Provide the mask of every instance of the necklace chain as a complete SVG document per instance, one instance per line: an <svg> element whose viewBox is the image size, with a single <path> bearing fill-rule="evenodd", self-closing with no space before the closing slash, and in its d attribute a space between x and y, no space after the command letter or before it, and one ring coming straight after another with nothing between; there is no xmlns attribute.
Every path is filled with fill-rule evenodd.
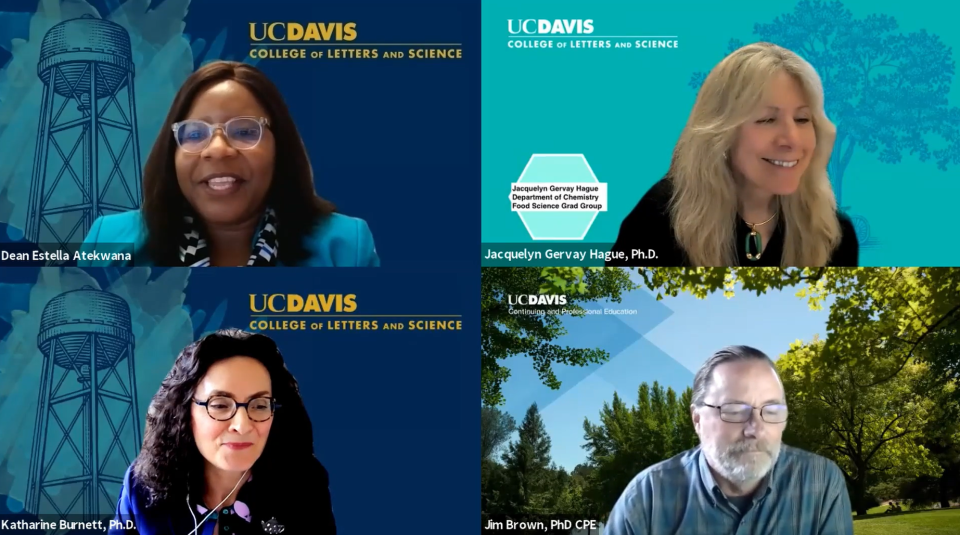
<svg viewBox="0 0 960 535"><path fill-rule="evenodd" d="M747 225L749 227L753 230L757 227L761 226L771 221L776 217L777 217L779 211L776 211L771 217L764 221L760 223L751 223L744 221Z"/></svg>

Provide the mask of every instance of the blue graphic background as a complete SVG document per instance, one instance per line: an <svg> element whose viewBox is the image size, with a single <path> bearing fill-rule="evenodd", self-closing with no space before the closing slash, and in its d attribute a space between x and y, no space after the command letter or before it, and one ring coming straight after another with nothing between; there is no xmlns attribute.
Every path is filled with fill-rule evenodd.
<svg viewBox="0 0 960 535"><path fill-rule="evenodd" d="M259 1L115 0L10 0L0 6L0 178L0 242L30 239L28 212L41 176L58 184L51 194L50 206L76 205L91 188L84 180L83 168L92 170L95 163L74 148L80 130L58 131L49 127L84 117L74 100L58 112L64 96L54 97L54 111L42 120L44 85L37 73L43 39L56 24L86 16L112 21L129 35L129 51L114 36L86 33L65 36L66 45L89 41L110 46L112 59L133 59L135 114L122 83L100 85L118 90L116 104L104 95L97 148L99 171L91 173L109 202L123 209L139 205L137 156L144 161L157 136L161 125L176 92L189 73L210 60L231 59L257 64L278 86L292 112L312 160L318 194L333 201L343 213L365 219L370 224L384 266L413 265L427 257L444 266L472 265L475 249L461 238L474 234L479 217L473 188L479 178L479 2L428 3L419 1L305 2L294 0ZM250 59L249 22L357 22L357 43L459 43L464 53L461 60L311 59ZM49 216L63 226L59 237L74 244L82 240L85 226L74 213ZM45 171L35 163L44 159L37 149L37 137L53 137ZM84 76L79 70L59 80L63 88ZM128 140L131 121L138 140L122 150ZM436 243L446 243L444 256L433 255ZM430 240L410 239L428 231ZM41 232L39 243L53 242ZM379 47L381 52L409 47ZM119 162L120 177L114 171L114 161Z"/></svg>
<svg viewBox="0 0 960 535"><path fill-rule="evenodd" d="M600 182L608 183L608 211L599 213L583 241L590 243L613 243L623 220L651 185L665 174L677 139L687 119L702 79L729 51L745 43L768 40L794 50L810 61L824 80L828 116L837 124L838 134L829 169L840 205L854 218L861 244L861 266L951 266L960 263L953 215L960 190L960 87L955 78L960 35L953 21L960 17L960 5L926 0L910 2L852 0L775 2L746 0L730 4L702 0L672 4L527 0L520 4L495 0L484 3L482 77L482 243L528 243L533 241L519 217L511 212L507 194L533 153L583 153ZM508 49L508 19L540 19L594 19L595 36L677 36L679 49Z"/></svg>
<svg viewBox="0 0 960 535"><path fill-rule="evenodd" d="M107 298L128 306L135 354L137 417L141 430L149 402L179 351L202 334L227 326L246 328L250 320L249 293L356 293L358 314L462 315L463 331L271 331L299 384L314 427L316 454L329 470L335 514L343 534L368 532L370 499L385 486L401 485L405 490L377 503L378 517L390 519L396 533L445 533L464 531L476 505L462 498L476 492L476 468L467 452L476 448L476 418L463 418L474 408L476 360L468 358L478 335L475 301L476 278L429 270L420 273L358 270L328 271L319 283L314 270L290 268L279 278L262 277L262 272L239 269L129 269L21 268L0 272L0 414L4 431L0 436L0 496L8 497L0 513L23 513L31 463L36 453L33 442L44 358L38 346L41 316L51 301L81 293L108 292ZM79 474L79 460L60 456L47 479ZM120 433L128 455L135 455L140 443L128 428ZM65 308L64 314L73 321L96 314L92 308ZM110 431L102 430L98 444L102 456L111 443ZM49 451L59 443L62 434L52 433L45 442ZM104 484L106 488L115 506L119 485ZM400 521L428 513L432 522ZM71 434L78 445L83 443L79 424ZM291 473L290 484L309 484ZM116 322L120 315L115 307L107 316ZM121 470L125 468L120 456L112 461ZM50 511L43 511L45 520L56 520ZM72 513L88 512L81 503Z"/></svg>

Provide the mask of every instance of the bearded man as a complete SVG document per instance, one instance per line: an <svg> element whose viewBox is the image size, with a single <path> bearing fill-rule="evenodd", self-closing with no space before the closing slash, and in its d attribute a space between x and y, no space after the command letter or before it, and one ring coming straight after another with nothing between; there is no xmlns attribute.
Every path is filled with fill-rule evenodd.
<svg viewBox="0 0 960 535"><path fill-rule="evenodd" d="M647 468L633 479L614 506L604 528L604 535L853 535L851 506L843 474L835 463L821 456L782 444L781 438L787 422L788 410L785 392L772 360L763 352L747 346L734 346L720 350L705 362L695 376L691 412L693 423L700 440L700 446Z"/></svg>

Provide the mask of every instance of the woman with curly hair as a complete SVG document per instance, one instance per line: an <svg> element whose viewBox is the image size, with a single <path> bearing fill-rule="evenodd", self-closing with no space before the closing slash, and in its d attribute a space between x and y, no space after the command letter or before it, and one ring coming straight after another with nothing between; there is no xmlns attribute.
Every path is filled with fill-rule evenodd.
<svg viewBox="0 0 960 535"><path fill-rule="evenodd" d="M127 471L110 533L137 533L141 535L242 535L248 533L293 533L336 534L326 470L314 456L312 426L299 392L298 383L286 367L276 344L268 336L224 329L190 345L181 352L150 405L141 452Z"/></svg>

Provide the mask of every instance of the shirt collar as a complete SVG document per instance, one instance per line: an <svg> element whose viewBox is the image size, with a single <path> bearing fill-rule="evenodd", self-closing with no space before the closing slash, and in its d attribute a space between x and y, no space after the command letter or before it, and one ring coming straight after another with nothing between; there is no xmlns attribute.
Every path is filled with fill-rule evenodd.
<svg viewBox="0 0 960 535"><path fill-rule="evenodd" d="M264 212L259 221L254 233L253 234L251 244L251 249L255 248L258 241L267 221L267 214L266 210L270 210L267 208Z"/></svg>
<svg viewBox="0 0 960 535"><path fill-rule="evenodd" d="M249 506L238 498L242 496L246 497L249 496L249 488L253 478L253 474L249 474L246 482L241 488L237 495L238 499L230 506L222 507L219 511L213 512L210 516L210 520L216 520L220 513L228 511L248 522L252 522L252 518ZM195 503L196 511L204 515L211 511L201 503Z"/></svg>
<svg viewBox="0 0 960 535"><path fill-rule="evenodd" d="M235 514L244 520L249 523L252 522L252 518L249 507L244 502L237 500L231 506L223 507L222 510L212 514L211 519L215 520L219 515L221 513L229 512ZM197 504L196 508L199 513L205 515L210 511L202 505Z"/></svg>
<svg viewBox="0 0 960 535"><path fill-rule="evenodd" d="M698 468L700 479L713 505L718 507L717 498L718 495L723 496L722 491L713 476L704 452L701 445L697 447ZM775 480L777 476L777 469L783 459L785 451L785 446L781 446L780 454L770 471L761 481L753 496L753 501L758 501L763 498L773 496L775 489Z"/></svg>
<svg viewBox="0 0 960 535"><path fill-rule="evenodd" d="M710 501L714 507L718 507L717 500L717 492L719 492L719 488L708 466L705 454L703 451L702 446L698 446L697 457L698 470L701 481Z"/></svg>

